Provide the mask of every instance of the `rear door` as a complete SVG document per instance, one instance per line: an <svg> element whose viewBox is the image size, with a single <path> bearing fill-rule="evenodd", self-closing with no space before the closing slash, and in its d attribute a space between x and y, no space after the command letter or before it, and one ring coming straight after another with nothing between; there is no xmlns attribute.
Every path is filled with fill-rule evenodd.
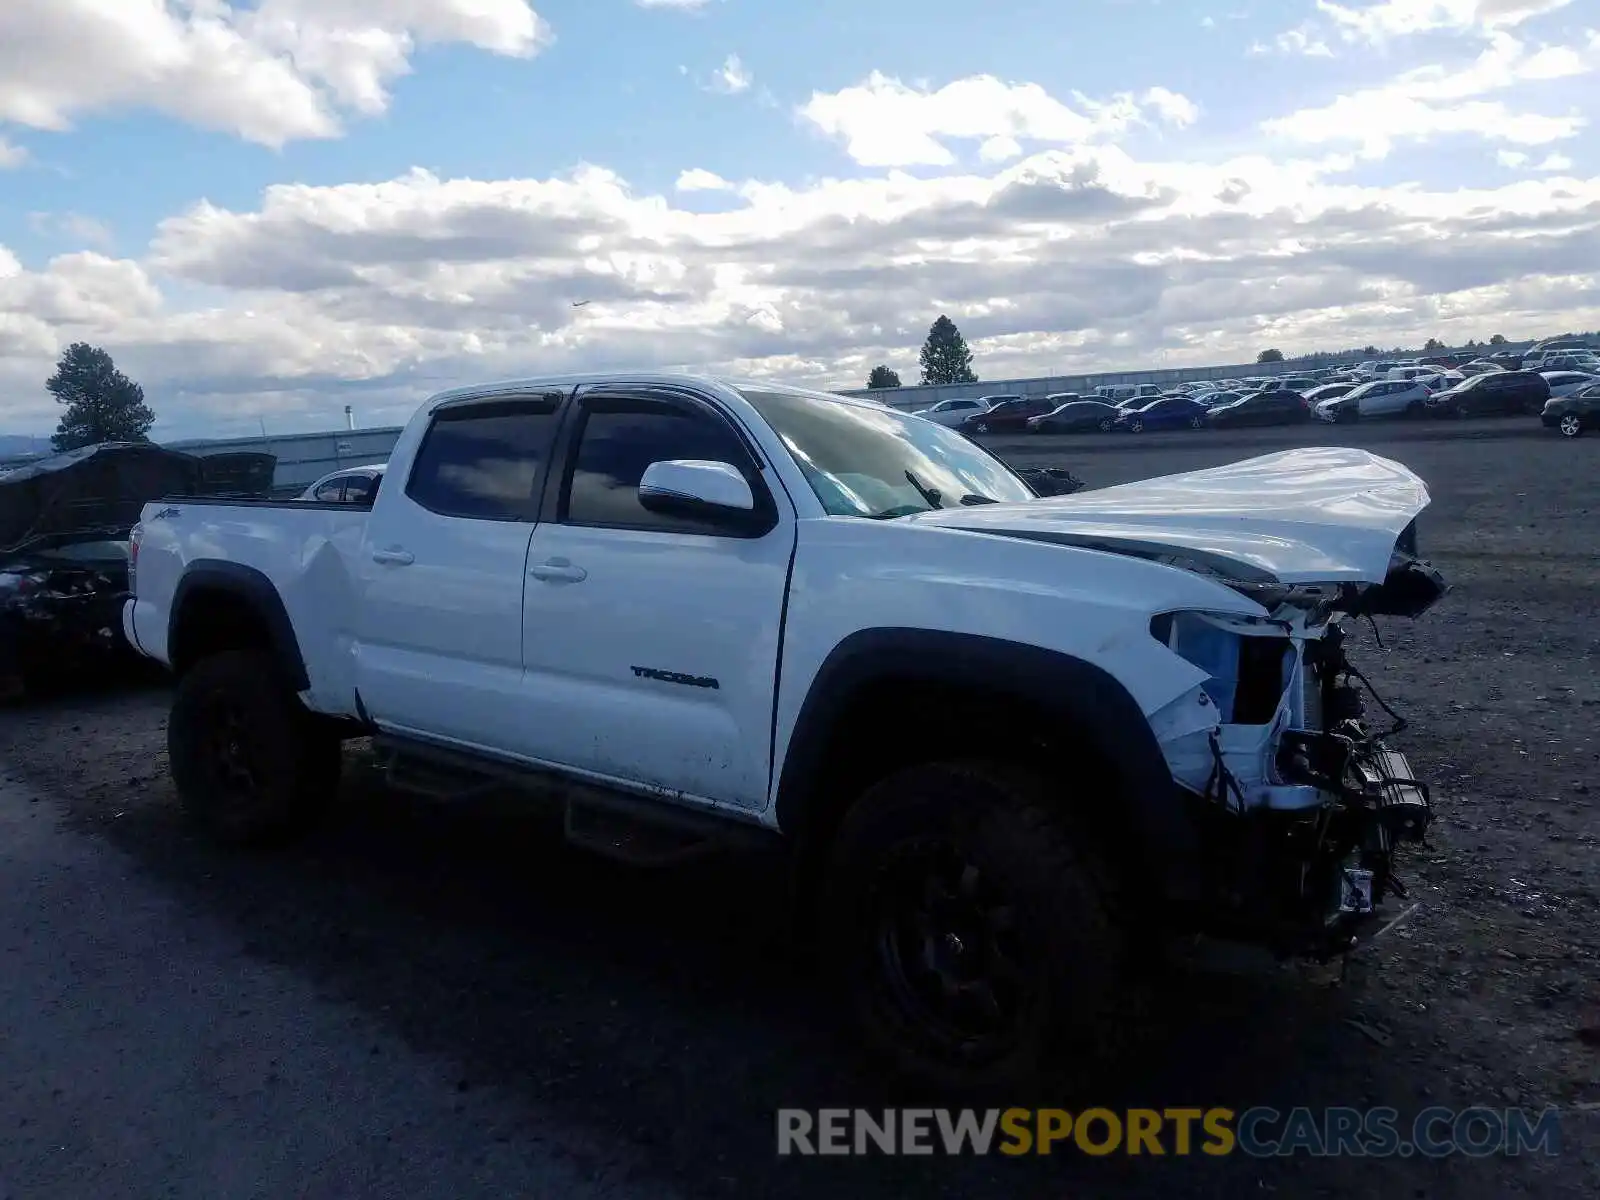
<svg viewBox="0 0 1600 1200"><path fill-rule="evenodd" d="M523 652L526 674L525 744L528 756L609 781L639 785L742 808L763 808L767 800L774 698L784 602L797 531L790 502L749 439L726 414L702 399L641 388L581 391L563 441L563 475L552 479L543 519L530 544ZM733 463L749 483L761 521L755 529L651 512L638 503L638 485L648 464L677 458Z"/></svg>
<svg viewBox="0 0 1600 1200"><path fill-rule="evenodd" d="M1482 376L1482 381L1469 391L1463 394L1459 406L1463 412L1471 414L1497 413L1511 410L1516 406L1517 380L1509 375Z"/></svg>
<svg viewBox="0 0 1600 1200"><path fill-rule="evenodd" d="M1359 407L1362 417L1384 415L1397 411L1402 405L1401 396L1410 386L1403 381L1390 379L1375 383L1371 391L1360 398Z"/></svg>
<svg viewBox="0 0 1600 1200"><path fill-rule="evenodd" d="M558 418L561 395L504 396L449 405L436 411L405 478L388 479L370 517L360 559L354 636L357 686L367 713L384 729L496 751L516 751L525 723L518 704L522 685L523 595L527 550Z"/></svg>

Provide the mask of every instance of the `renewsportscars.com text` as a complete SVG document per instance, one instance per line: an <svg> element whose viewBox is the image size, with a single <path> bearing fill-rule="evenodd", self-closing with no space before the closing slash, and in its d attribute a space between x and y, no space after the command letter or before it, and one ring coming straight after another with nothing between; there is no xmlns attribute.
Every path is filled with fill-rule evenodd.
<svg viewBox="0 0 1600 1200"><path fill-rule="evenodd" d="M1113 1110L1107 1108L1067 1109L781 1109L776 1116L778 1155L1048 1155L1054 1152L1106 1155L1296 1156L1424 1157L1556 1154L1560 1152L1559 1110L1477 1107L1458 1109L1430 1106L1405 1119L1396 1108L1293 1108L1286 1111L1264 1106L1245 1109L1186 1107Z"/></svg>

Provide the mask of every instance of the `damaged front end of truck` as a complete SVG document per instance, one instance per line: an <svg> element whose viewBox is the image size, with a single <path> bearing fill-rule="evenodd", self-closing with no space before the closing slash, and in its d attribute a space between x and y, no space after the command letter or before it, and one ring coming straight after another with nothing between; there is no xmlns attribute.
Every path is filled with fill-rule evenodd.
<svg viewBox="0 0 1600 1200"><path fill-rule="evenodd" d="M1225 466L1017 505L932 514L920 520L1149 561L1210 579L1253 604L1150 613L1148 635L1183 663L1184 684L1168 688L1146 717L1198 834L1205 902L1176 915L1185 928L1268 946L1280 954L1328 958L1346 951L1391 899L1406 897L1398 856L1425 837L1433 815L1429 789L1389 740L1405 726L1348 654L1347 627L1357 621L1421 616L1446 593L1444 579L1419 553L1417 517L1430 501L1424 482L1400 464L1354 448L1316 448L1281 452ZM1148 659L1128 659L1128 671L1150 670ZM1175 663L1156 663L1164 677Z"/></svg>
<svg viewBox="0 0 1600 1200"><path fill-rule="evenodd" d="M1327 959L1347 951L1393 899L1404 901L1408 892L1397 861L1406 847L1421 844L1434 817L1430 790L1390 741L1406 724L1349 655L1346 625L1357 618L1419 615L1445 593L1444 581L1432 567L1414 556L1415 527L1407 527L1411 550L1397 548L1393 569L1385 583L1362 589L1350 586L1254 588L1256 597L1273 606L1267 618L1187 612L1157 615L1151 622L1152 636L1209 675L1205 683L1151 715L1151 725L1200 834L1209 903L1195 925L1205 933L1266 945L1279 954Z"/></svg>

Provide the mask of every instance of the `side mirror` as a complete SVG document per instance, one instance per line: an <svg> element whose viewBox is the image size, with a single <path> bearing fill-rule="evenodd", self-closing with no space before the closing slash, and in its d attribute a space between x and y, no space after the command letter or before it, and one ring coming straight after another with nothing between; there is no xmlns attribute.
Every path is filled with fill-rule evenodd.
<svg viewBox="0 0 1600 1200"><path fill-rule="evenodd" d="M755 500L749 484L741 472L729 463L704 460L666 460L649 464L641 479L638 491L640 504L647 510L666 515L698 518L738 525L755 515Z"/></svg>

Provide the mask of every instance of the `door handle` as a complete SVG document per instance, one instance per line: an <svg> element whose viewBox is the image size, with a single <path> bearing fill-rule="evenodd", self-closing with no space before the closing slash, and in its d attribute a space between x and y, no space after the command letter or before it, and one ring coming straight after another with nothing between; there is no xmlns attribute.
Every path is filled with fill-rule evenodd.
<svg viewBox="0 0 1600 1200"><path fill-rule="evenodd" d="M556 583L579 582L585 579L587 575L586 569L573 565L567 558L551 558L542 563L531 565L527 573L531 576L542 581Z"/></svg>
<svg viewBox="0 0 1600 1200"><path fill-rule="evenodd" d="M374 562L385 565L394 565L398 566L409 565L414 562L414 555L410 552L397 547L373 550L370 556Z"/></svg>

